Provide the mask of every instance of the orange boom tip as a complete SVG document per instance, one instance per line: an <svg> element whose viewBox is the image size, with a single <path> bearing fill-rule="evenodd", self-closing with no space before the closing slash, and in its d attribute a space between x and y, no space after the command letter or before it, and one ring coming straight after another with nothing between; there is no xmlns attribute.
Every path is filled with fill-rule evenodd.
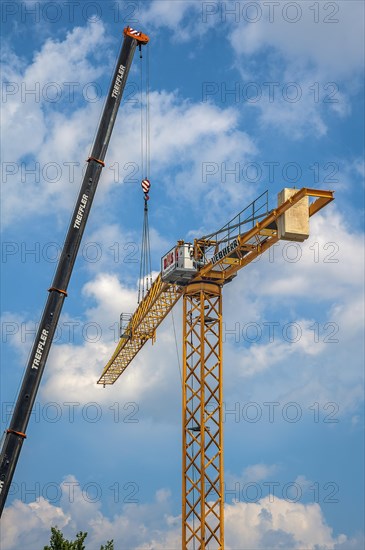
<svg viewBox="0 0 365 550"><path fill-rule="evenodd" d="M149 41L149 37L140 31L138 31L128 26L124 29L124 35L129 36L132 38L136 39L139 43L143 44L147 44Z"/></svg>

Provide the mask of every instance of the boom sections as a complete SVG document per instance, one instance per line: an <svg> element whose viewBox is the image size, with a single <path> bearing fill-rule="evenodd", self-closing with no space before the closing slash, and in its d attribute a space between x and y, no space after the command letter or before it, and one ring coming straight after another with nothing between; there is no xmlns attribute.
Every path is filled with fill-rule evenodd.
<svg viewBox="0 0 365 550"><path fill-rule="evenodd" d="M56 272L52 283L32 350L28 362L9 428L6 433L0 455L0 516L3 509L24 439L26 430L52 342L55 333L72 272L90 210L104 163L105 157L134 54L137 46L148 43L148 37L140 32L127 27L124 31L124 38L115 69L114 74L97 131L92 150L91 155L87 160L88 164L70 223Z"/></svg>

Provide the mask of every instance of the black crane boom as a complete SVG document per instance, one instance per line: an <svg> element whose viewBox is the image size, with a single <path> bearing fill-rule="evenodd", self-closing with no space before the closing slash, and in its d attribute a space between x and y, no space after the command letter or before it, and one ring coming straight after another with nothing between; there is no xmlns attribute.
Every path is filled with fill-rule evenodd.
<svg viewBox="0 0 365 550"><path fill-rule="evenodd" d="M64 300L67 295L67 289L103 166L105 157L134 54L137 46L145 45L148 41L148 36L127 26L124 30L124 38L109 91L107 96L90 157L70 223L58 265L49 293L35 340L28 362L9 427L4 438L0 458L0 514L1 516L20 453L31 413L61 312Z"/></svg>

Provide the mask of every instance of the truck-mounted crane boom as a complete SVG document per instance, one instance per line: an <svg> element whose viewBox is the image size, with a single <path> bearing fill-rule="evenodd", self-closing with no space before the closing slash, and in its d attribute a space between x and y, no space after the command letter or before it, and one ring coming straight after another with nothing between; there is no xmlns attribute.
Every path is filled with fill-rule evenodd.
<svg viewBox="0 0 365 550"><path fill-rule="evenodd" d="M137 46L141 47L148 42L149 37L127 26L124 30L124 39L118 58L110 88L105 103L90 156L87 160L88 164L70 223L55 275L49 293L36 337L28 362L9 427L4 438L0 458L0 515L1 515L21 450L30 416L61 312L64 301L67 295L67 289L86 224L104 163L105 157L135 51Z"/></svg>

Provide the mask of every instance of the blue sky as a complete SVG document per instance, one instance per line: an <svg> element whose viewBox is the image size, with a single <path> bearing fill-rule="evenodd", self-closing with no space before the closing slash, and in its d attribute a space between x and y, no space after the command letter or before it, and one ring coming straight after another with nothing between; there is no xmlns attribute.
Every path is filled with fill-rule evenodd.
<svg viewBox="0 0 365 550"><path fill-rule="evenodd" d="M300 247L283 243L243 271L224 291L224 398L225 410L226 548L281 548L321 550L360 550L364 543L363 504L363 200L364 196L363 129L363 2L356 2L84 2L3 2L2 7L2 371L2 430L6 428L55 266L93 139L125 25L136 27L150 35L151 129L151 179L150 222L153 271L158 272L160 257L181 238L189 239L216 230L267 188L272 207L282 187L302 186L335 190L336 201L311 219L311 237ZM116 384L105 389L95 384L115 345L115 334L120 312L135 310L143 209L140 162L139 119L139 59L136 55L107 155L106 162L62 314L59 332L49 358L3 520L2 541L4 550L37 549L48 541L50 526L57 524L70 538L79 530L87 530L90 550L113 537L118 549L179 549L181 484L180 376L182 304L174 308L178 358L171 314L159 329L155 346L148 344Z"/></svg>

